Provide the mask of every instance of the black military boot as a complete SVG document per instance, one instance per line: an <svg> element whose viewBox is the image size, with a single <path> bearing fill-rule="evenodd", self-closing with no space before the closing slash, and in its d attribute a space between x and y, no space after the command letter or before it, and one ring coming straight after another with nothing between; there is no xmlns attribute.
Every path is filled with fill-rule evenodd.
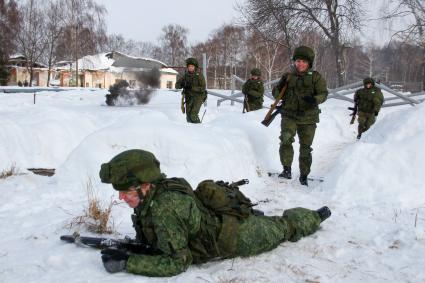
<svg viewBox="0 0 425 283"><path fill-rule="evenodd" d="M360 132L357 136L357 140L360 140L362 134Z"/></svg>
<svg viewBox="0 0 425 283"><path fill-rule="evenodd" d="M291 167L289 166L284 166L284 170L277 176L280 178L290 179L292 178L291 171Z"/></svg>
<svg viewBox="0 0 425 283"><path fill-rule="evenodd" d="M308 186L308 180L306 175L300 175L299 180L302 186L303 185Z"/></svg>
<svg viewBox="0 0 425 283"><path fill-rule="evenodd" d="M329 208L326 206L324 206L320 208L315 211L319 214L321 221L322 222L331 216L331 212Z"/></svg>

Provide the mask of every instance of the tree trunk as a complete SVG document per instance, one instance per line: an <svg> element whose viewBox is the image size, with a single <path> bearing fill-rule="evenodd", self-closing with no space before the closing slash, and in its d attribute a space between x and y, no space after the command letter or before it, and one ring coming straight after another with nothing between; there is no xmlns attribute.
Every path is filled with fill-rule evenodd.
<svg viewBox="0 0 425 283"><path fill-rule="evenodd" d="M336 68L338 83L338 87L343 86L344 84L344 77L342 71L343 73L343 59L342 48L337 41L334 41L333 44L334 53L335 57Z"/></svg>
<svg viewBox="0 0 425 283"><path fill-rule="evenodd" d="M423 56L422 65L422 90L425 91L425 46L423 46L422 49Z"/></svg>
<svg viewBox="0 0 425 283"><path fill-rule="evenodd" d="M31 87L32 86L33 76L33 68L31 65L29 71L30 77L29 86Z"/></svg>

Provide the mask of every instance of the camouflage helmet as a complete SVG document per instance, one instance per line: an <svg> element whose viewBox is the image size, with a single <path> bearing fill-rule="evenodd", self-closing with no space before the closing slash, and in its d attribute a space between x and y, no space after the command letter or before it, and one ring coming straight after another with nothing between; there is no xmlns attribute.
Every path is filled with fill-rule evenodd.
<svg viewBox="0 0 425 283"><path fill-rule="evenodd" d="M261 75L261 70L258 68L253 68L250 73L252 75L260 77Z"/></svg>
<svg viewBox="0 0 425 283"><path fill-rule="evenodd" d="M190 65L194 65L197 69L199 65L198 66L198 62L196 58L191 57L191 58L186 59L186 66Z"/></svg>
<svg viewBox="0 0 425 283"><path fill-rule="evenodd" d="M111 183L114 189L120 191L124 191L133 186L143 183L151 183L164 177L160 170L160 163L151 152L135 149L125 151L117 155L107 163L102 164L99 174L100 178L103 183Z"/></svg>
<svg viewBox="0 0 425 283"><path fill-rule="evenodd" d="M295 60L300 59L306 60L309 62L310 68L313 66L314 58L315 60L315 55L314 51L310 47L304 46L298 46L294 51L292 60L293 58L294 62Z"/></svg>
<svg viewBox="0 0 425 283"><path fill-rule="evenodd" d="M371 83L373 88L374 84L375 86L375 82L373 78L369 77L365 78L364 77L363 83L365 87L368 83Z"/></svg>

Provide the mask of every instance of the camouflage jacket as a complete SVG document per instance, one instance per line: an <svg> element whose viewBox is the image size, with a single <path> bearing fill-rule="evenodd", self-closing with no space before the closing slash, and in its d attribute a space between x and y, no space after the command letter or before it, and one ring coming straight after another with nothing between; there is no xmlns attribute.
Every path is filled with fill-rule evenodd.
<svg viewBox="0 0 425 283"><path fill-rule="evenodd" d="M189 184L183 178L173 178L160 181L149 193L146 199L135 210L133 221L138 239L150 244L159 254L151 255L138 254L130 256L127 265L127 271L133 273L156 277L171 276L178 274L186 270L191 263L201 263L218 256L218 251L215 238L220 226L218 219L212 217L200 207Z"/></svg>
<svg viewBox="0 0 425 283"><path fill-rule="evenodd" d="M354 100L355 102L358 106L358 111L371 114L379 112L382 105L384 101L384 97L379 87L373 87L369 89L365 88L360 89L355 92Z"/></svg>
<svg viewBox="0 0 425 283"><path fill-rule="evenodd" d="M292 72L290 75L288 85L283 98L282 115L290 117L297 120L299 123L310 124L319 122L319 116L320 110L318 105L326 101L328 92L325 79L323 79L319 72L310 70L308 72L300 74L296 72ZM285 84L288 74L285 74L274 88L273 93L274 97L278 97L281 90ZM314 96L316 104L307 103L303 98L305 96Z"/></svg>
<svg viewBox="0 0 425 283"><path fill-rule="evenodd" d="M246 96L247 102L249 105L249 110L247 111L261 109L263 105L264 97L264 87L263 83L261 79L255 80L250 79L246 81L242 87L242 91Z"/></svg>
<svg viewBox="0 0 425 283"><path fill-rule="evenodd" d="M155 277L173 276L185 271L191 263L202 263L212 259L240 256L252 256L275 248L284 240L297 241L303 236L309 235L318 229L320 224L320 218L317 212L301 208L290 209L284 212L283 216L257 216L251 215L246 218L238 220L236 217L223 215L221 219L208 211L199 201L194 194L189 184L183 178L171 178L158 181L143 202L135 209L135 213L132 218L137 234L137 239L149 244L156 250L156 254L131 254L128 260L126 268L128 272Z"/></svg>
<svg viewBox="0 0 425 283"><path fill-rule="evenodd" d="M183 94L190 97L199 97L203 99L207 98L206 97L206 84L204 76L200 73L196 71L193 73L185 72L185 74L176 81L175 88L178 89L183 89ZM189 83L191 85L191 89L188 90L186 87Z"/></svg>

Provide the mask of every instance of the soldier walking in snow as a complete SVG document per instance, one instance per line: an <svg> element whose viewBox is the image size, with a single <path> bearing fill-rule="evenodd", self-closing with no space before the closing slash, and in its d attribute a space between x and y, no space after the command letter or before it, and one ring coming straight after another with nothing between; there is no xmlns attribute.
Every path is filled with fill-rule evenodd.
<svg viewBox="0 0 425 283"><path fill-rule="evenodd" d="M367 131L375 122L382 105L384 101L384 98L380 88L375 86L375 82L372 78L368 77L363 80L364 88L360 89L355 92L354 99L355 106L354 107L358 114L358 132L357 139L360 139L363 132Z"/></svg>
<svg viewBox="0 0 425 283"><path fill-rule="evenodd" d="M206 100L207 96L206 88L206 84L204 76L198 71L198 61L194 58L188 58L186 61L187 70L184 75L184 76L178 79L175 85L175 89L183 89L182 94L184 98L185 109L187 122L192 123L199 123L201 122L198 115L203 102Z"/></svg>
<svg viewBox="0 0 425 283"><path fill-rule="evenodd" d="M302 185L308 186L307 176L309 175L312 162L312 145L319 117L320 110L318 105L324 102L327 98L328 93L325 80L319 72L312 70L315 55L313 50L306 46L300 46L295 49L293 57L295 69L290 73L284 74L278 84L274 87L273 92L274 97L276 98L282 95L281 122L280 145L279 151L281 163L283 166L283 170L279 177L290 179L292 178L291 167L293 160L294 153L292 144L294 140L295 135L298 134L300 149L299 160L300 176L299 180ZM284 90L283 94L279 93Z"/></svg>
<svg viewBox="0 0 425 283"><path fill-rule="evenodd" d="M242 92L245 96L244 103L244 108L247 112L256 110L261 109L263 104L264 98L264 85L261 79L261 70L257 68L251 69L251 78L246 81L242 87Z"/></svg>
<svg viewBox="0 0 425 283"><path fill-rule="evenodd" d="M232 196L225 194L223 199L211 197L222 187L217 187L219 182L208 180L200 183L195 192L184 178L167 178L161 171L159 162L152 153L142 150L128 150L117 155L109 162L102 165L99 175L103 183L112 183L113 188L119 192L119 198L127 203L134 211L132 218L136 233L136 239L150 245L155 252L151 254L132 253L126 250L114 249L109 248L102 250L102 259L105 269L112 273L123 271L149 276L162 277L175 275L185 271L191 264L203 263L213 259L255 255L274 249L283 241L297 241L302 237L316 232L321 222L330 216L330 210L325 206L316 211L303 208L296 208L285 210L282 216L259 216L252 213L252 204L238 189L229 184L224 192L233 191ZM220 209L212 209L207 203L213 204L225 200L231 203L226 205L217 204Z"/></svg>

